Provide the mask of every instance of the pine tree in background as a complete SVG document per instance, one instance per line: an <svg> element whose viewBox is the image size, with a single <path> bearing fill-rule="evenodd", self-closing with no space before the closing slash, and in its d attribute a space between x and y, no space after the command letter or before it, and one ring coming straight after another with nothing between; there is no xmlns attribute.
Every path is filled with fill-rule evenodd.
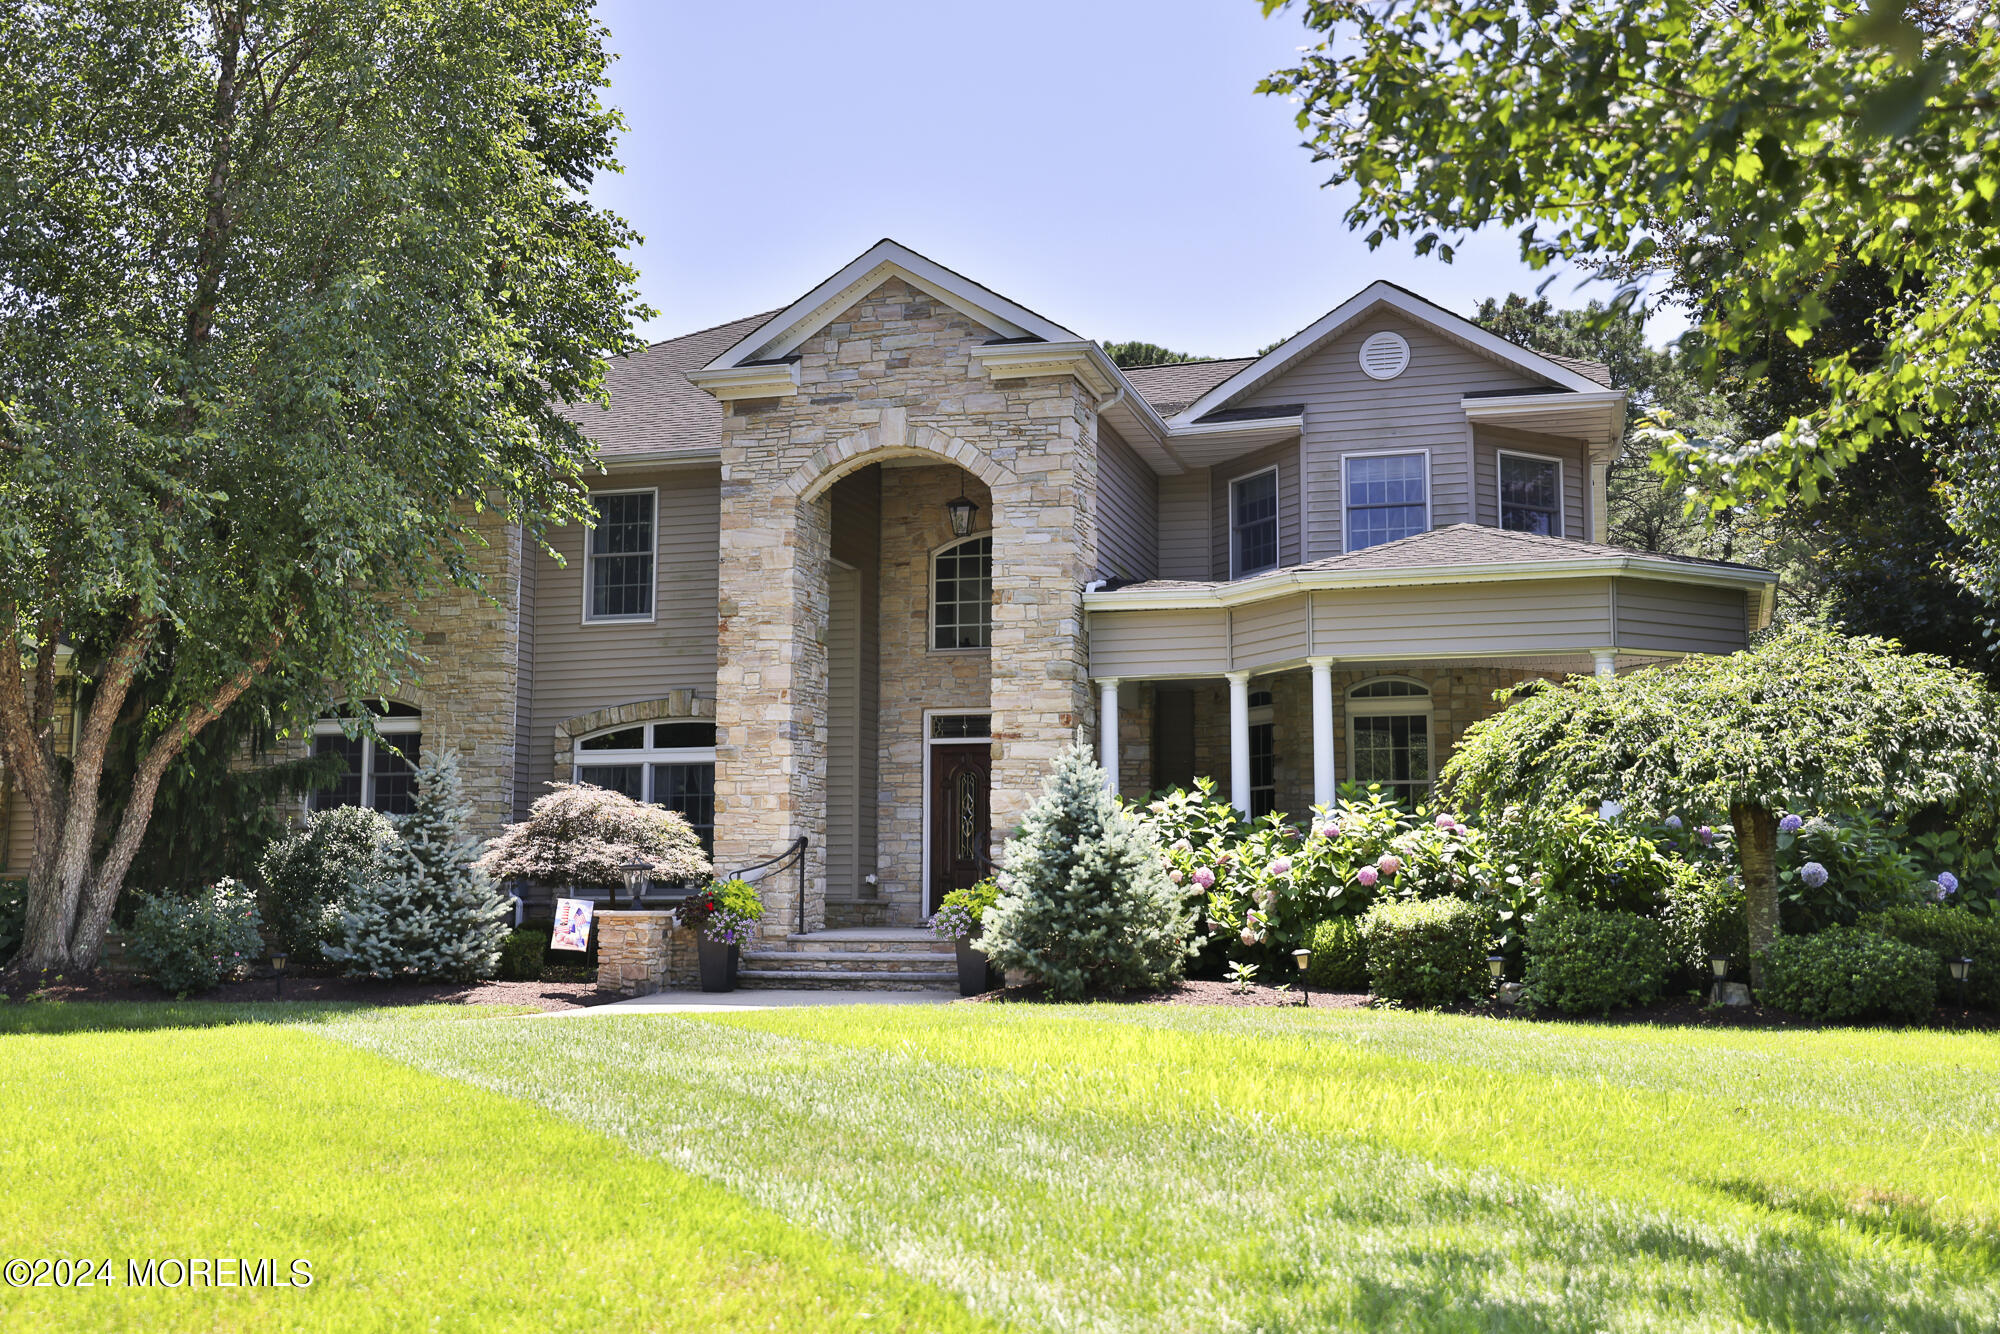
<svg viewBox="0 0 2000 1334"><path fill-rule="evenodd" d="M509 904L492 880L474 864L479 846L464 830L471 810L466 804L456 754L441 750L425 756L417 773L414 810L400 822L398 839L385 858L380 875L371 882L357 884L341 923L339 943L325 947L327 957L345 964L348 975L465 981L493 976L508 929Z"/></svg>
<svg viewBox="0 0 2000 1334"><path fill-rule="evenodd" d="M985 915L981 947L998 968L1022 970L1041 979L1052 999L1073 1001L1091 992L1156 988L1178 980L1189 951L1190 922L1178 891L1166 880L1161 851L1146 825L1125 813L1106 789L1104 774L1081 745L1066 751L1006 850L1001 897Z"/></svg>

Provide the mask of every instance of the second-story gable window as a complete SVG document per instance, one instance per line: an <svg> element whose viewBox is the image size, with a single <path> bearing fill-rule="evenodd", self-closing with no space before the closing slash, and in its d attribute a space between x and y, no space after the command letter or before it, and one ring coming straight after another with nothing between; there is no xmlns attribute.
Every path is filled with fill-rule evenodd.
<svg viewBox="0 0 2000 1334"><path fill-rule="evenodd" d="M653 619L656 566L656 491L650 490L592 494L594 520L586 539L586 621L640 621Z"/></svg>
<svg viewBox="0 0 2000 1334"><path fill-rule="evenodd" d="M1501 451L1497 457L1500 528L1552 536L1562 536L1562 465L1558 459Z"/></svg>
<svg viewBox="0 0 2000 1334"><path fill-rule="evenodd" d="M1429 529L1428 486L1428 454L1421 452L1348 456L1343 465L1345 550L1356 551L1422 533Z"/></svg>
<svg viewBox="0 0 2000 1334"><path fill-rule="evenodd" d="M1230 486L1231 542L1231 578L1238 578L1276 568L1279 557L1278 473L1274 468L1232 481Z"/></svg>

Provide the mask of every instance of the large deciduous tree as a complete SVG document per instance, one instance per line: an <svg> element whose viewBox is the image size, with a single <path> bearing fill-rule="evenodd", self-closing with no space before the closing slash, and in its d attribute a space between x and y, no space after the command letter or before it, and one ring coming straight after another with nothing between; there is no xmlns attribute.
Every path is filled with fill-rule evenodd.
<svg viewBox="0 0 2000 1334"><path fill-rule="evenodd" d="M1892 642L1793 625L1747 653L1699 658L1607 679L1578 678L1535 688L1502 712L1472 728L1440 775L1451 800L1468 809L1497 812L1510 805L1616 800L1637 813L1733 824L1748 907L1750 949L1760 952L1778 932L1777 823L1785 813L1877 809L1905 819L1938 809L1990 835L2000 814L2000 703L1978 676L1935 657L1904 653Z"/></svg>
<svg viewBox="0 0 2000 1334"><path fill-rule="evenodd" d="M414 600L444 584L475 585L480 511L541 529L579 514L577 482L592 451L557 407L596 392L607 355L632 346L633 273L618 255L633 233L583 196L594 173L610 167L618 117L599 102L607 60L586 0L18 0L0 17L0 411L0 758L35 821L22 970L92 964L167 770L198 735L259 679L328 680L360 688L398 679L417 662L405 623ZM113 731L142 681L147 702L136 761L121 792L105 790ZM60 682L74 672L83 705L68 756L56 740Z"/></svg>
<svg viewBox="0 0 2000 1334"><path fill-rule="evenodd" d="M1464 234L1492 224L1516 228L1528 264L1575 263L1625 281L1620 302L1691 301L1700 321L1690 346L1707 377L1780 339L1806 349L1817 394L1762 439L1668 435L1661 456L1716 510L1808 500L1874 442L1929 429L1940 440L1949 514L1972 545L1959 574L1991 601L2000 599L2000 457L1992 430L2000 388L2000 205L2000 22L1988 6L1894 0L1773 0L1749 6L1682 0L1308 0L1305 22L1329 37L1261 87L1296 99L1309 146L1356 195L1347 217L1375 245L1400 237L1448 259ZM1878 274L1888 293L1871 347L1814 337L1836 314L1832 293L1862 269Z"/></svg>

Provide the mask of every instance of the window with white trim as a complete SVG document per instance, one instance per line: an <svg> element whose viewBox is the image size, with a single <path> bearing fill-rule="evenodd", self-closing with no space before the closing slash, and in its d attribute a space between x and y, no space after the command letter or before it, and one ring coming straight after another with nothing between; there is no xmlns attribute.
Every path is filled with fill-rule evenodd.
<svg viewBox="0 0 2000 1334"><path fill-rule="evenodd" d="M1378 784L1412 807L1428 795L1432 781L1431 694L1423 684L1399 678L1378 678L1353 687L1347 694L1350 780L1363 785Z"/></svg>
<svg viewBox="0 0 2000 1334"><path fill-rule="evenodd" d="M1559 459L1499 450L1497 457L1497 469L1500 528L1552 536L1562 536L1562 465Z"/></svg>
<svg viewBox="0 0 2000 1334"><path fill-rule="evenodd" d="M701 839L704 850L712 853L714 834L715 725L710 721L682 720L629 725L603 730L578 739L572 748L576 781L624 793L637 801L659 805L680 812Z"/></svg>
<svg viewBox="0 0 2000 1334"><path fill-rule="evenodd" d="M412 705L371 701L365 706L372 719L372 733L360 730L356 715L350 708L322 716L312 728L312 753L316 756L334 754L343 757L344 771L328 785L309 794L308 807L316 812L343 806L363 806L391 815L406 815L414 809L415 770L421 759L421 712Z"/></svg>
<svg viewBox="0 0 2000 1334"><path fill-rule="evenodd" d="M1348 456L1343 464L1345 550L1352 552L1415 535L1428 530L1428 455L1420 453Z"/></svg>
<svg viewBox="0 0 2000 1334"><path fill-rule="evenodd" d="M990 533L971 537L941 549L933 558L932 647L936 651L990 648L992 616L992 539Z"/></svg>
<svg viewBox="0 0 2000 1334"><path fill-rule="evenodd" d="M1233 480L1230 484L1231 578L1239 578L1276 568L1279 562L1278 470L1274 468Z"/></svg>
<svg viewBox="0 0 2000 1334"><path fill-rule="evenodd" d="M651 490L594 494L590 497L595 517L586 538L586 621L651 621L654 615L657 527L656 523L657 491Z"/></svg>

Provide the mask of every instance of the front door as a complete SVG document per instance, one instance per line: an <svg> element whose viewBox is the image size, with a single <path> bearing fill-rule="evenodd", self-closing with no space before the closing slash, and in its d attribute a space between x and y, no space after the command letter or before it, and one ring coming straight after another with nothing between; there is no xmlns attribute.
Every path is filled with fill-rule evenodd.
<svg viewBox="0 0 2000 1334"><path fill-rule="evenodd" d="M987 874L991 827L989 797L991 742L983 740L961 744L931 744L931 780L929 801L930 831L930 893L926 912L935 912L944 895L954 889L971 886Z"/></svg>

